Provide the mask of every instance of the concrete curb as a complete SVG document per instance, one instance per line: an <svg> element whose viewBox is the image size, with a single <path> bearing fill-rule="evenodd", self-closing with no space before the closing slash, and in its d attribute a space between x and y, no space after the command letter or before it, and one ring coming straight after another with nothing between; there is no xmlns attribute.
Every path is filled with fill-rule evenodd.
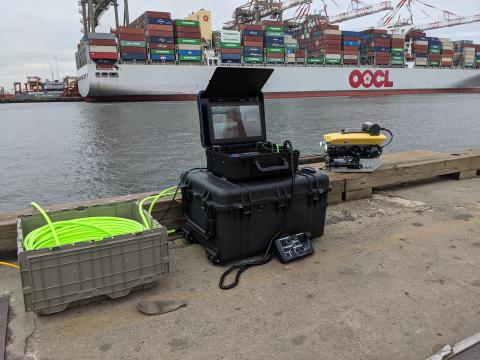
<svg viewBox="0 0 480 360"><path fill-rule="evenodd" d="M480 332L462 340L454 345L455 346L446 345L439 351L425 359L426 360L443 360L450 359L455 356L463 352L480 343Z"/></svg>

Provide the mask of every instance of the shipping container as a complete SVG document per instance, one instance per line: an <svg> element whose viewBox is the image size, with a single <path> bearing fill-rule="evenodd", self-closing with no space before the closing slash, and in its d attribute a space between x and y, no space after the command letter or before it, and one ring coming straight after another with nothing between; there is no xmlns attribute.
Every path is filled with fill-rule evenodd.
<svg viewBox="0 0 480 360"><path fill-rule="evenodd" d="M175 55L175 51L172 49L150 49L150 54L155 55Z"/></svg>
<svg viewBox="0 0 480 360"><path fill-rule="evenodd" d="M120 58L123 60L137 60L135 61L146 60L147 58L146 53L141 54L139 53L125 53L121 52L120 54Z"/></svg>
<svg viewBox="0 0 480 360"><path fill-rule="evenodd" d="M92 46L116 46L117 44L116 39L89 39L89 45Z"/></svg>
<svg viewBox="0 0 480 360"><path fill-rule="evenodd" d="M112 60L116 60L118 57L118 55L116 51L114 52L106 53L98 52L100 53L90 52L90 58L93 60L103 59Z"/></svg>
<svg viewBox="0 0 480 360"><path fill-rule="evenodd" d="M202 42L201 37L200 22L196 20L186 20L178 19L174 21L175 42L178 49L178 61L197 62L202 61Z"/></svg>
<svg viewBox="0 0 480 360"><path fill-rule="evenodd" d="M200 25L199 21L193 20L186 20L178 19L174 22L177 27L180 26L198 27L200 26Z"/></svg>
<svg viewBox="0 0 480 360"><path fill-rule="evenodd" d="M197 45L201 45L201 41L200 38L195 39L185 38L177 38L177 44Z"/></svg>
<svg viewBox="0 0 480 360"><path fill-rule="evenodd" d="M175 55L165 55L155 54L151 54L150 57L151 60L154 61L175 61Z"/></svg>
<svg viewBox="0 0 480 360"><path fill-rule="evenodd" d="M264 61L264 57L262 56L244 56L243 59L245 63L263 63Z"/></svg>

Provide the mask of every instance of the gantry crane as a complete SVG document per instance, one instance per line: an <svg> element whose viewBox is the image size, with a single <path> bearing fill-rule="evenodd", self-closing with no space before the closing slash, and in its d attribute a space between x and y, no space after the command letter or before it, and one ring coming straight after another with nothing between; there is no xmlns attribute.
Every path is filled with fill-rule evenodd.
<svg viewBox="0 0 480 360"><path fill-rule="evenodd" d="M413 30L422 31L451 27L472 23L480 22L480 14L471 16L464 16L458 15L450 11L439 8L420 0L399 0L399 1L393 11L385 16L380 20L379 25L393 32L406 33ZM440 12L443 19L425 24L421 25L415 25L413 16L412 5L417 5L434 9ZM401 20L401 10L406 8L409 14L409 18L405 20ZM430 18L431 16L423 9L419 9Z"/></svg>
<svg viewBox="0 0 480 360"><path fill-rule="evenodd" d="M308 6L306 11L297 13L297 16L287 20L287 23L292 27L302 27L305 23L310 24L318 22L326 22L332 24L339 23L357 18L374 14L386 11L393 10L393 7L391 1L384 1L374 4L367 4L360 0L351 0L351 10L335 15L328 15L326 2L323 0L324 8L320 14L310 14L310 6ZM338 4L333 0L331 1L338 6Z"/></svg>
<svg viewBox="0 0 480 360"><path fill-rule="evenodd" d="M480 14L467 17L463 17L452 19L448 19L441 21L433 22L426 24L418 26L414 26L415 30L423 31L448 27L452 27L471 23L480 22Z"/></svg>
<svg viewBox="0 0 480 360"><path fill-rule="evenodd" d="M104 13L113 5L115 14L116 27L120 26L118 10L119 5L117 0L80 0L78 4L80 8L79 12L81 13L82 17L80 21L83 26L82 32L85 34L89 32L94 32L99 23L99 20ZM128 0L123 0L124 5L124 9L123 26L128 26L129 22L129 17Z"/></svg>
<svg viewBox="0 0 480 360"><path fill-rule="evenodd" d="M240 24L254 24L258 23L263 19L268 18L280 21L283 19L283 12L296 7L300 7L311 4L314 0L290 0L286 1L272 0L250 0L249 2L235 9L233 15L233 20L229 21L224 24L224 29L232 29L236 27Z"/></svg>
<svg viewBox="0 0 480 360"><path fill-rule="evenodd" d="M363 7L358 7L346 12L331 16L327 16L327 22L332 24L339 23L349 20L382 12L384 11L393 10L392 2L388 1L382 1L381 3L369 5L365 3ZM353 2L358 4L358 0Z"/></svg>

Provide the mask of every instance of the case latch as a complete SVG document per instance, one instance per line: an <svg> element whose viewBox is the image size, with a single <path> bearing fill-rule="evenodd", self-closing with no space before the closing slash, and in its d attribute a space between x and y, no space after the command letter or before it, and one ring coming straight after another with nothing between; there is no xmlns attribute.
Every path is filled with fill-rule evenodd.
<svg viewBox="0 0 480 360"><path fill-rule="evenodd" d="M182 203L184 204L188 203L189 196L189 192L187 190L190 188L191 184L191 180L189 179L185 179L187 180L182 180L182 181L179 186L180 191L182 196Z"/></svg>
<svg viewBox="0 0 480 360"><path fill-rule="evenodd" d="M210 195L210 192L206 187L201 195L201 199L202 203L201 209L205 211L206 210L208 206L207 201Z"/></svg>
<svg viewBox="0 0 480 360"><path fill-rule="evenodd" d="M244 215L250 215L251 213L252 204L251 195L249 191L246 192L241 194L242 200L242 207Z"/></svg>
<svg viewBox="0 0 480 360"><path fill-rule="evenodd" d="M288 205L289 197L287 191L284 189L286 188L278 188L276 189L278 200L278 205L280 209L284 208Z"/></svg>

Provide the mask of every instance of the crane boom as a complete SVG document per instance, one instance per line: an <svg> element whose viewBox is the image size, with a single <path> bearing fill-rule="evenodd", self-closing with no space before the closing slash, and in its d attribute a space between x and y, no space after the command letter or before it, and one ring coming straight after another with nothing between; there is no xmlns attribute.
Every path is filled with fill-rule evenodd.
<svg viewBox="0 0 480 360"><path fill-rule="evenodd" d="M114 6L116 22L116 26L119 27L118 18L118 4L119 0L79 0L78 4L80 8L80 12L82 15L81 23L83 24L83 33L94 32L99 23L99 20L112 5ZM128 0L123 0L124 6L124 26L128 25L129 21L128 10Z"/></svg>
<svg viewBox="0 0 480 360"><path fill-rule="evenodd" d="M442 21L432 22L424 25L414 26L414 30L423 31L442 28L451 27L467 24L471 23L480 22L480 14L472 16L450 19Z"/></svg>
<svg viewBox="0 0 480 360"><path fill-rule="evenodd" d="M332 24L337 23L373 14L394 9L390 1L384 1L377 4L370 5L350 11L335 15L327 17L327 22Z"/></svg>
<svg viewBox="0 0 480 360"><path fill-rule="evenodd" d="M244 23L245 24L257 22L264 18L269 17L276 18L280 20L284 11L300 6L312 4L314 0L289 0L283 2L279 0L252 0L247 3L236 8L233 15L234 19L223 24L225 29L233 29L236 25Z"/></svg>

